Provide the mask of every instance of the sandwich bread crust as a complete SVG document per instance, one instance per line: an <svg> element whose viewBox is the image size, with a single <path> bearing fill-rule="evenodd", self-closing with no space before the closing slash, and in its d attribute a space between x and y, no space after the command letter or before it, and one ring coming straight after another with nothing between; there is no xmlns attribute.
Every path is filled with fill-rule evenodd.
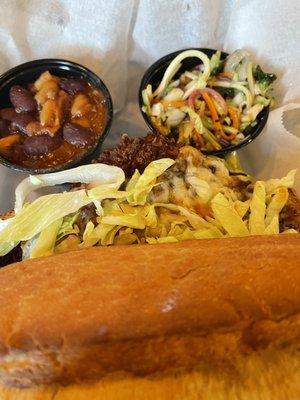
<svg viewBox="0 0 300 400"><path fill-rule="evenodd" d="M201 364L232 362L242 354L248 354L260 349L300 346L300 237L295 234L285 235L187 241L173 244L98 247L55 256L29 260L0 269L0 384L23 387L39 384L66 383L98 379L112 373L140 375L155 374L178 368L191 368Z"/></svg>

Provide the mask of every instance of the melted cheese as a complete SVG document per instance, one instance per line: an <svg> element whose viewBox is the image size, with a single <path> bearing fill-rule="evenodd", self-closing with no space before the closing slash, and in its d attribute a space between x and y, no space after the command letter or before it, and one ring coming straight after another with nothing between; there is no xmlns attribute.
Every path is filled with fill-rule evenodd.
<svg viewBox="0 0 300 400"><path fill-rule="evenodd" d="M243 184L242 177L236 176L232 177L222 160L204 156L196 150L189 147L184 147L181 151L176 163L163 174L159 179L159 183L152 191L149 198L151 203L158 202L177 204L190 209L204 216L210 214L210 200L218 193L223 193L233 200L242 200L246 197L243 188Z"/></svg>

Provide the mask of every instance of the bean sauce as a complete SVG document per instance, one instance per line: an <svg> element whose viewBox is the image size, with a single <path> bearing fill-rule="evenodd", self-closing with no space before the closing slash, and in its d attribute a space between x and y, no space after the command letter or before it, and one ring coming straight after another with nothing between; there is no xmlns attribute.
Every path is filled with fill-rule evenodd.
<svg viewBox="0 0 300 400"><path fill-rule="evenodd" d="M67 163L69 161L82 155L94 146L103 132L106 118L106 109L103 94L98 90L82 79L62 78L52 75L46 70L36 81L25 86L15 85L10 88L9 96L11 103L11 107L0 110L0 154L10 161L18 165L30 168L46 168Z"/></svg>

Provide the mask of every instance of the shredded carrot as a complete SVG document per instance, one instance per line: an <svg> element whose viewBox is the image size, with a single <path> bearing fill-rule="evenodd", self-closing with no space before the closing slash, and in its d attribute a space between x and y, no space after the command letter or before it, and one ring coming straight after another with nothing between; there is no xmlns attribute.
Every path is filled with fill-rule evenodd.
<svg viewBox="0 0 300 400"><path fill-rule="evenodd" d="M202 118L205 116L205 111L206 103L202 101L200 107L198 111L199 116Z"/></svg>
<svg viewBox="0 0 300 400"><path fill-rule="evenodd" d="M18 142L20 139L20 135L18 134L13 134L8 136L7 136L0 139L0 148L4 148L9 147L14 144Z"/></svg>
<svg viewBox="0 0 300 400"><path fill-rule="evenodd" d="M213 123L215 130L221 133L222 134L223 129L221 124L219 118L217 111L210 96L207 92L203 92L202 96L206 103L210 112Z"/></svg>
<svg viewBox="0 0 300 400"><path fill-rule="evenodd" d="M232 73L231 72L227 72L223 71L224 72L220 72L218 75L218 76L227 78L231 78L232 77Z"/></svg>
<svg viewBox="0 0 300 400"><path fill-rule="evenodd" d="M232 125L235 129L239 129L240 124L239 121L238 113L237 109L231 106L228 106L228 110L230 117L232 121Z"/></svg>
<svg viewBox="0 0 300 400"><path fill-rule="evenodd" d="M236 137L235 136L233 133L229 133L224 131L223 126L222 129L221 134L224 139L227 140L231 141L232 140Z"/></svg>
<svg viewBox="0 0 300 400"><path fill-rule="evenodd" d="M204 141L202 135L194 129L193 132L193 136L195 141L199 144L201 148L204 147Z"/></svg>
<svg viewBox="0 0 300 400"><path fill-rule="evenodd" d="M179 108L186 106L186 101L180 100L161 100L162 105L166 108L170 107Z"/></svg>

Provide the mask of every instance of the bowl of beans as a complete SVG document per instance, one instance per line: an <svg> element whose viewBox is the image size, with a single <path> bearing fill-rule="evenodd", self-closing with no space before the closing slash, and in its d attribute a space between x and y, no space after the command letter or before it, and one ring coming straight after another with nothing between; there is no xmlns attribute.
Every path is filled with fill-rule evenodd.
<svg viewBox="0 0 300 400"><path fill-rule="evenodd" d="M4 73L0 78L0 163L10 168L31 173L44 173L55 172L88 163L99 154L102 145L110 129L113 116L113 108L111 96L104 82L94 73L85 67L70 61L58 59L40 59L22 64Z"/></svg>

